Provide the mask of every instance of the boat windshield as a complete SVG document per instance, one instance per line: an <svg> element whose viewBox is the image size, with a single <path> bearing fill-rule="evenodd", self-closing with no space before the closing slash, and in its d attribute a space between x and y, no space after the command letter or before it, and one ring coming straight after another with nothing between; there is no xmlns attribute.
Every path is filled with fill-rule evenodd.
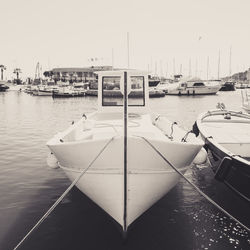
<svg viewBox="0 0 250 250"><path fill-rule="evenodd" d="M102 79L102 106L123 106L123 88L124 84L122 81L121 83L122 79L120 76L103 76ZM127 90L128 88L128 106L145 106L145 88L144 77L142 76L129 76L128 79Z"/></svg>
<svg viewBox="0 0 250 250"><path fill-rule="evenodd" d="M192 85L195 86L205 86L203 82L196 82Z"/></svg>

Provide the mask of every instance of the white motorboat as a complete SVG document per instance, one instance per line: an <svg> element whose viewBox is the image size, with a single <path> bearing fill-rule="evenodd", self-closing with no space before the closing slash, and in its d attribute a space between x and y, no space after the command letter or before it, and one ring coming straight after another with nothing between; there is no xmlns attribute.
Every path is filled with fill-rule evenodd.
<svg viewBox="0 0 250 250"><path fill-rule="evenodd" d="M221 87L222 86L218 83L213 81L209 82L210 81L205 82L197 78L195 79L182 80L182 81L178 83L177 87L174 87L174 85L171 86L166 93L168 95L207 95L216 94L219 90Z"/></svg>
<svg viewBox="0 0 250 250"><path fill-rule="evenodd" d="M45 85L41 85L43 86L38 86L37 93L38 96L53 96L51 95L55 92L58 92L58 87L56 86L50 85L52 86Z"/></svg>
<svg viewBox="0 0 250 250"><path fill-rule="evenodd" d="M250 115L240 112L225 110L223 105L221 110L212 110L202 114L197 119L196 123L199 133L204 140L207 148L210 153L208 155L215 173L215 179L223 182L240 196L249 202L250 200Z"/></svg>
<svg viewBox="0 0 250 250"><path fill-rule="evenodd" d="M123 232L127 232L127 227L138 217L174 187L178 183L180 176L170 165L174 165L180 172L184 173L202 147L203 142L180 128L174 123L161 116L157 116L149 112L148 73L131 70L98 72L98 111L83 117L63 132L56 135L46 143L58 160L60 166L72 182L84 171L87 171L76 184L78 188L116 220L123 227ZM115 85L120 92L122 97L112 98L103 94L109 85ZM136 98L130 96L136 89L143 90L143 94Z"/></svg>

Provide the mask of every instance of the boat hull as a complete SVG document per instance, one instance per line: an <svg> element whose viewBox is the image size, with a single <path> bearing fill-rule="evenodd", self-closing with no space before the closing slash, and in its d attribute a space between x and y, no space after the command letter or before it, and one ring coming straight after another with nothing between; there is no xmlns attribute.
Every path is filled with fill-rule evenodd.
<svg viewBox="0 0 250 250"><path fill-rule="evenodd" d="M219 90L219 87L213 88L215 87L208 88L210 87L205 87L207 88L190 88L184 89L168 90L166 93L166 95L187 95L185 96L194 95L212 95L216 94Z"/></svg>
<svg viewBox="0 0 250 250"><path fill-rule="evenodd" d="M127 215L126 224L128 226L138 217L172 189L180 179L180 175L153 150L151 146L140 137L132 136L128 138L127 194ZM111 143L93 164L90 168L77 184L78 188L116 220L120 225L124 226L124 176L123 137L113 138ZM90 142L72 143L68 145L63 143L56 146L48 145L57 158L62 168L71 181L78 177L81 171L89 166L92 161L108 141L108 139ZM186 143L176 143L163 141L149 140L171 163L183 173L185 172L200 149L202 145L189 145Z"/></svg>
<svg viewBox="0 0 250 250"><path fill-rule="evenodd" d="M231 157L231 155L222 150L218 149L217 147L210 143L206 143L209 152L208 155L209 159L211 163L212 169L216 176L216 172L218 174L219 170L222 171L223 177L222 181L230 188L239 195L243 198L248 201L250 201L250 164L248 163L243 159L239 157ZM223 170L222 168L223 161L225 157L227 157L231 159L231 163L229 167Z"/></svg>

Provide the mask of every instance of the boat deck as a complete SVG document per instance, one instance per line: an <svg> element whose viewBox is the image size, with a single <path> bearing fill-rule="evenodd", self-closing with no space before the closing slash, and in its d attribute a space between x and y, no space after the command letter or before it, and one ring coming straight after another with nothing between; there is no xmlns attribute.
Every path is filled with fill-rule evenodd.
<svg viewBox="0 0 250 250"><path fill-rule="evenodd" d="M202 133L204 137L213 139L216 142L234 154L239 155L243 157L250 157L250 120L240 117L236 117L232 116L231 119L225 119L220 116L210 116L202 120Z"/></svg>

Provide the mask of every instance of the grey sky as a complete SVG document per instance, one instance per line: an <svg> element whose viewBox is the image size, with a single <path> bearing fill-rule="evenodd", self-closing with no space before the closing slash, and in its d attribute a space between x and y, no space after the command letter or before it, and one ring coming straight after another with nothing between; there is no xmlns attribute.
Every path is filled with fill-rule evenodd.
<svg viewBox="0 0 250 250"><path fill-rule="evenodd" d="M111 64L112 47L114 52L114 67L127 67L127 31L130 35L130 64L132 68L146 69L150 68L154 72L157 64L157 72L172 75L174 70L173 63L175 58L175 73L179 73L182 63L182 73L187 74L189 70L189 59L191 62L193 75L196 70L196 60L199 75L205 78L207 73L207 59L209 55L209 76L217 76L218 51L221 50L221 76L229 74L229 50L232 45L232 72L246 70L250 65L250 14L250 0L173 0L155 1L137 0L130 1L108 0L99 1L93 0L45 0L41 1L33 0L11 0L5 1L1 0L0 20L1 22L0 63L7 66L6 76L11 77L14 67L21 67L24 76L30 76L34 77L36 64L39 60L44 70L55 67L90 66L89 58L98 58L95 64Z"/></svg>

